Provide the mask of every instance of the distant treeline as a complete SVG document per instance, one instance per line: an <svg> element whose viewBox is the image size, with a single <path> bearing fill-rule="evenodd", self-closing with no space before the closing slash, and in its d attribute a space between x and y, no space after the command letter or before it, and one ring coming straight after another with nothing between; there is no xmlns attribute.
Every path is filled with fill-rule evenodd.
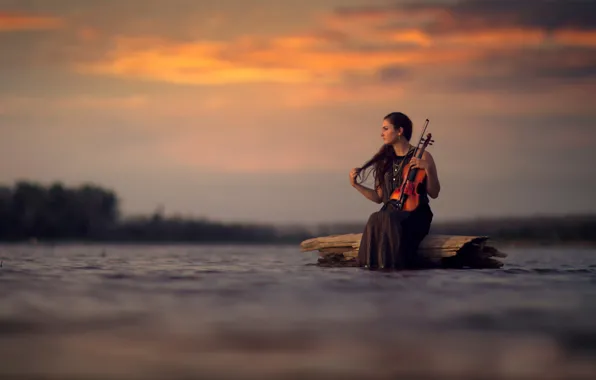
<svg viewBox="0 0 596 380"><path fill-rule="evenodd" d="M548 216L541 216L490 218L481 218L465 221L455 222L455 221L436 223L432 229L433 233L460 235L484 235L505 242L521 242L554 244L559 243L596 243L596 215L584 215Z"/></svg>
<svg viewBox="0 0 596 380"><path fill-rule="evenodd" d="M591 215L544 216L508 217L481 218L458 221L434 222L431 227L431 234L482 236L488 236L492 239L506 243L542 243L546 244L571 243L579 243L596 244L596 214ZM348 233L361 232L365 225L361 223L352 223L350 224L331 224L318 226L318 235L344 234Z"/></svg>
<svg viewBox="0 0 596 380"><path fill-rule="evenodd" d="M0 185L0 240L14 242L35 240L40 242L63 241L157 242L236 243L296 243L312 237L332 234L357 233L363 231L364 223L344 223L321 225L313 227L299 226L282 228L270 225L220 223L206 220L177 217L166 217L159 210L149 215L132 218L122 218L119 208L119 200L115 192L92 184L69 188L57 182L46 187L38 183L21 181L10 187ZM573 242L596 243L596 215L577 216L508 218L479 219L466 221L434 223L430 232L436 234L471 235L487 235L494 239L509 242L569 243ZM363 220L367 219L368 215L364 215Z"/></svg>
<svg viewBox="0 0 596 380"><path fill-rule="evenodd" d="M306 231L289 231L282 233L273 226L264 226L253 224L226 224L204 220L194 220L177 217L165 217L159 211L150 215L131 218L121 218L118 197L113 191L91 184L84 185L74 188L57 183L46 186L37 183L20 181L12 187L0 186L0 241L97 241L134 242L250 242L256 243L297 241L310 237Z"/></svg>

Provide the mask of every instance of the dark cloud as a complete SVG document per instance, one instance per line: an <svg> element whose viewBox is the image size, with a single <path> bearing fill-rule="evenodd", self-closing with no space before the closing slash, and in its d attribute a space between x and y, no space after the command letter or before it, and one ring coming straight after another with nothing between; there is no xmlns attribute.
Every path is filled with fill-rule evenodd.
<svg viewBox="0 0 596 380"><path fill-rule="evenodd" d="M390 31L404 28L403 23L416 19L417 26L431 34L468 33L472 36L475 31L493 31L497 33L504 28L526 29L535 28L550 31L563 29L596 30L596 1L586 0L470 0L454 1L450 3L426 0L399 4L388 7L361 7L336 9L336 15L340 17L353 18L356 23L358 19L377 20L376 28ZM477 47L482 54L470 62L470 70L463 75L446 78L449 87L457 91L489 91L529 93L540 91L551 91L558 85L575 83L588 84L596 82L596 47L572 47L554 43L547 49L542 46L528 46L509 44L504 35L502 43L484 47L480 43ZM387 68L378 72L380 78L400 80L404 74L400 69ZM392 50L394 46L383 45L383 49ZM549 42L548 36L545 43Z"/></svg>
<svg viewBox="0 0 596 380"><path fill-rule="evenodd" d="M592 63L584 63L580 65L576 65L569 67L555 67L544 67L534 71L536 76L544 78L550 78L574 80L576 79L579 80L596 79L596 66Z"/></svg>
<svg viewBox="0 0 596 380"><path fill-rule="evenodd" d="M588 0L465 0L445 9L457 19L480 19L485 21L488 26L510 26L515 25L542 28L548 30L571 27L581 29L596 29L596 1Z"/></svg>
<svg viewBox="0 0 596 380"><path fill-rule="evenodd" d="M383 82L391 82L400 81L410 76L410 70L402 66L388 66L390 67L385 67L378 71L378 78Z"/></svg>
<svg viewBox="0 0 596 380"><path fill-rule="evenodd" d="M594 49L567 48L550 51L533 50L510 52L493 52L486 55L483 59L476 62L474 70L467 72L465 76L453 77L449 79L449 87L456 91L469 92L479 91L529 93L555 90L557 86L564 84L568 85L572 84L593 85L596 89L596 55Z"/></svg>
<svg viewBox="0 0 596 380"><path fill-rule="evenodd" d="M554 30L562 28L571 28L585 30L596 29L596 1L588 0L465 0L448 3L443 3L422 0L405 4L399 4L387 7L372 7L340 8L335 11L338 16L353 17L367 17L383 15L395 15L400 21L386 26L399 28L409 14L426 14L433 16L432 20L424 25L427 31L433 33L443 33L480 30L489 28L518 27L529 27L547 30Z"/></svg>

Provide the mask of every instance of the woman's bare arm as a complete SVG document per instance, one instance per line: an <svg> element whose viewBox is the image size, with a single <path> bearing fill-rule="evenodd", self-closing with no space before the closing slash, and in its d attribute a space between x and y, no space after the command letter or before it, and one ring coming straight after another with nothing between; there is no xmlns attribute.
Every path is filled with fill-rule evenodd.
<svg viewBox="0 0 596 380"><path fill-rule="evenodd" d="M355 188L364 196L368 199L376 203L382 203L383 196L382 192L382 188L379 186L376 187L376 190L368 188L356 182L357 172L358 174L358 169L355 168L350 171L350 181L351 185Z"/></svg>
<svg viewBox="0 0 596 380"><path fill-rule="evenodd" d="M363 195L368 199L378 204L382 203L382 190L379 186L376 191L372 189L366 187L360 184L357 183L352 185Z"/></svg>
<svg viewBox="0 0 596 380"><path fill-rule="evenodd" d="M438 198L441 187L438 176L436 165L432 156L429 152L425 151L422 158L428 162L428 166L425 170L427 175L427 192L430 197L434 199Z"/></svg>

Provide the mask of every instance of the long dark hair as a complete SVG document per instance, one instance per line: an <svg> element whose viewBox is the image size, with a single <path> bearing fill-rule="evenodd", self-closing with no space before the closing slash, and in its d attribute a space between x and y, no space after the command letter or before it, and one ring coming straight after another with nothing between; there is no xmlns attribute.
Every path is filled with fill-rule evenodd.
<svg viewBox="0 0 596 380"><path fill-rule="evenodd" d="M391 144L384 144L375 155L360 168L358 170L358 177L360 177L362 182L367 178L370 173L367 169L372 168L375 180L375 188L380 187L384 189L385 183L385 173L390 170L393 162L397 157L396 153ZM392 112L384 117L383 120L389 121L395 129L403 128L403 136L408 142L411 138L413 127L412 122L408 116L400 112ZM367 174L362 177L362 173Z"/></svg>

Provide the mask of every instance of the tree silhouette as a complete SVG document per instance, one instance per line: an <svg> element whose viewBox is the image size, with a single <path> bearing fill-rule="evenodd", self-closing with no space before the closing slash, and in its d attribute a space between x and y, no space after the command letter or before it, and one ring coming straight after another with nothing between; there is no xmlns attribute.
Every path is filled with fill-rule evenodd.
<svg viewBox="0 0 596 380"><path fill-rule="evenodd" d="M161 204L151 215L123 219L119 210L119 199L114 191L92 184L85 184L78 187L67 187L59 182L46 186L34 182L18 181L12 187L0 186L0 241L25 241L33 239L40 241L103 241L126 242L187 242L204 243L227 242L258 243L296 243L311 237L332 234L361 232L364 224L327 225L319 226L318 231L310 231L297 227L283 232L275 227L252 224L226 224L200 219L186 219L174 216L168 217L164 215L164 208ZM461 235L487 235L495 239L506 241L524 241L553 243L580 242L596 242L596 215L577 216L506 218L434 223L430 233Z"/></svg>

